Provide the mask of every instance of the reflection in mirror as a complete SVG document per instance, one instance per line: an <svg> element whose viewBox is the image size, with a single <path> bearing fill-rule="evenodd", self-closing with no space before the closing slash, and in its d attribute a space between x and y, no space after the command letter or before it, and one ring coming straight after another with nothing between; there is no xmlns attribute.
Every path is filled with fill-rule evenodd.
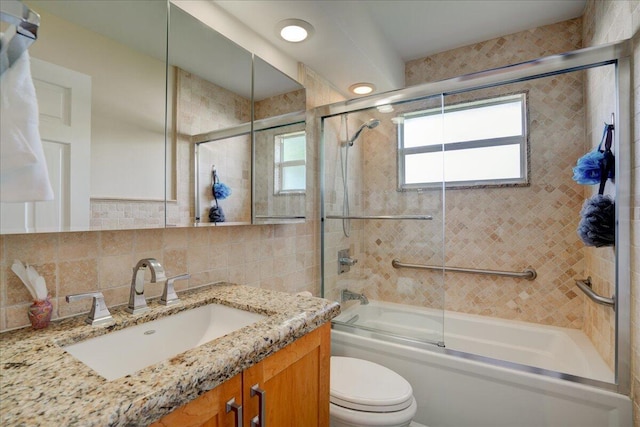
<svg viewBox="0 0 640 427"><path fill-rule="evenodd" d="M253 200L253 222L257 224L295 222L304 221L305 216L307 156L305 128L306 91L300 84L277 70L256 55L254 59L254 112L256 121L254 125Z"/></svg>
<svg viewBox="0 0 640 427"><path fill-rule="evenodd" d="M222 135L205 142L194 143L195 155L195 187L197 192L195 198L195 222L199 224L214 223L218 225L223 224L251 224L251 180L250 175L251 153L250 125L240 126L241 132L228 137L226 131L222 131Z"/></svg>
<svg viewBox="0 0 640 427"><path fill-rule="evenodd" d="M175 4L170 4L169 61L170 69L171 103L172 119L169 126L170 145L175 163L168 164L167 170L175 184L167 208L167 224L180 226L213 224L220 225L250 224L252 208L252 158L251 133L252 108L257 119L305 109L304 89L296 82L258 58L253 59L251 54L219 34ZM226 185L230 191L223 199L216 199L212 190L214 167L220 184ZM215 206L224 211L224 222L219 215L209 216ZM252 96L252 65L254 68L254 87Z"/></svg>
<svg viewBox="0 0 640 427"><path fill-rule="evenodd" d="M40 113L40 131L48 169L55 195L54 201L30 203L2 203L0 221L1 233L14 233L164 226L164 198L165 64L167 5L162 1L123 0L115 2L93 1L28 0L24 3L41 16L38 40L30 46L31 67Z"/></svg>
<svg viewBox="0 0 640 427"><path fill-rule="evenodd" d="M173 190L169 197L172 201L167 204L167 224L184 226L196 224L209 223L209 210L215 202L212 192L212 167L216 168L220 180L231 188L231 194L223 201L218 201L225 211L226 223L250 223L251 148L249 135L218 139L214 142L199 144L207 139L197 139L198 135L249 123L251 119L251 79L252 55L174 4L170 4L169 51L170 85L173 96L169 101L172 118L169 131L171 146L175 161L167 164L167 171L172 171ZM197 196L201 203L193 203Z"/></svg>
<svg viewBox="0 0 640 427"><path fill-rule="evenodd" d="M255 182L253 202L254 208L254 223L260 224L273 223L296 222L304 221L305 217L306 172L307 168L306 139L304 115L298 115L300 121L296 123L292 121L285 125L255 130L254 135L255 156L254 167Z"/></svg>

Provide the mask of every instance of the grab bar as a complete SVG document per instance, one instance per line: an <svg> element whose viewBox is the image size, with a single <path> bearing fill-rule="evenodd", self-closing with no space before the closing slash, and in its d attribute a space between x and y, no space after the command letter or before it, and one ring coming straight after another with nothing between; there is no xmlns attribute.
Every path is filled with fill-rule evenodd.
<svg viewBox="0 0 640 427"><path fill-rule="evenodd" d="M615 303L615 295L610 298L602 296L596 293L592 288L591 278L590 276L585 280L575 280L575 283L578 288L585 293L586 296L593 301L598 304L603 305L610 307L615 311L616 310Z"/></svg>
<svg viewBox="0 0 640 427"><path fill-rule="evenodd" d="M403 268L420 269L437 270L486 275L495 275L505 277L523 278L532 282L537 276L537 272L532 268L528 268L521 272L498 271L494 270L479 269L475 269L456 267L439 266L404 263L396 259L392 259L392 266L395 268Z"/></svg>
<svg viewBox="0 0 640 427"><path fill-rule="evenodd" d="M331 215L327 215L325 219L342 219L365 220L431 220L434 218L430 215L392 215L370 216L347 216Z"/></svg>

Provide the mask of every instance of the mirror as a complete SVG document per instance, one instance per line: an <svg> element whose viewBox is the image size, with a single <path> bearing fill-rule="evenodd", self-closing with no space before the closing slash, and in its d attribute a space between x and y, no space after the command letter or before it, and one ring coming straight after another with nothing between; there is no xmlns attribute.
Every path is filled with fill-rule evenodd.
<svg viewBox="0 0 640 427"><path fill-rule="evenodd" d="M254 147L253 166L253 224L302 222L306 219L306 198L307 144L305 127L306 91L300 84L277 70L257 55L254 59L254 111L255 116L253 142Z"/></svg>
<svg viewBox="0 0 640 427"><path fill-rule="evenodd" d="M1 203L0 232L7 233L70 231L97 229L164 227L165 137L165 68L167 5L161 1L120 0L116 2L98 1L28 0L24 3L41 16L38 38L30 47L31 69L40 111L40 132L50 177L55 196L54 201Z"/></svg>
<svg viewBox="0 0 640 427"><path fill-rule="evenodd" d="M172 112L169 127L169 150L173 155L167 169L173 183L167 206L167 224L173 226L205 225L210 223L209 212L216 202L212 192L212 172L215 167L219 181L232 191L222 200L218 200L218 205L225 213L225 224L251 224L251 139L248 131L243 134L227 134L223 137L209 136L223 130L244 124L248 130L251 117L252 54L224 37L176 5L170 4L169 61L169 85L168 110Z"/></svg>
<svg viewBox="0 0 640 427"><path fill-rule="evenodd" d="M172 104L169 108L173 117L170 128L171 151L175 153L175 167L169 167L167 172L175 171L174 201L167 205L167 224L178 226L235 225L265 222L252 219L252 212L256 212L255 180L262 180L256 173L253 159L268 155L254 147L251 135L251 119L254 114L254 128L260 129L268 118L281 124L291 119L289 114L294 111L299 113L305 110L306 99L304 89L300 84L219 34L178 6L171 4L169 42L170 87L174 87ZM304 199L304 191L296 199ZM214 193L214 187L222 190ZM304 216L304 200L301 211ZM252 89L252 66L253 70L253 94Z"/></svg>
<svg viewBox="0 0 640 427"><path fill-rule="evenodd" d="M183 10L190 5L169 3L169 34L167 47L167 3L163 1L131 0L112 1L94 0L26 0L27 5L42 16L38 40L29 49L33 63L45 62L68 71L67 86L52 86L49 82L35 83L38 97L49 101L52 106L41 108L41 128L53 128L51 164L62 157L71 167L58 173L63 194L56 194L56 202L1 204L0 233L68 231L202 225L206 224L213 203L212 170L215 165L219 180L230 188L232 194L218 202L226 214L226 224L251 224L253 219L253 155L264 156L262 152L255 153L250 132L253 109L258 120L305 110L305 92L300 84L224 37ZM65 104L65 95L85 93L80 99L88 105ZM222 132L225 136L197 145L199 135ZM65 132L75 135L80 142L68 143L57 138ZM67 122L75 123L82 118L86 124L79 130L68 130ZM33 75L50 76L56 74L46 69ZM77 82L84 82L79 90L68 85ZM24 222L25 216L45 223ZM63 131L55 131L56 124L62 126Z"/></svg>

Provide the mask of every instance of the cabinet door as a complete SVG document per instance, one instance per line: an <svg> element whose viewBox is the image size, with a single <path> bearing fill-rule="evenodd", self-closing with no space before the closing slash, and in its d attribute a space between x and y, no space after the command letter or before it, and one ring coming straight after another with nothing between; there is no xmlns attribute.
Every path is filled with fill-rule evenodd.
<svg viewBox="0 0 640 427"><path fill-rule="evenodd" d="M251 387L256 385L265 391L266 422L260 426L269 427L329 427L329 379L330 357L330 322L322 326L248 369L243 373L243 399L245 410L245 427L250 427L252 418L259 414L258 396L251 396Z"/></svg>
<svg viewBox="0 0 640 427"><path fill-rule="evenodd" d="M242 374L239 374L222 384L172 412L151 425L151 427L240 427L235 425L235 414L232 412L226 413L226 403L233 398L239 405L242 401Z"/></svg>

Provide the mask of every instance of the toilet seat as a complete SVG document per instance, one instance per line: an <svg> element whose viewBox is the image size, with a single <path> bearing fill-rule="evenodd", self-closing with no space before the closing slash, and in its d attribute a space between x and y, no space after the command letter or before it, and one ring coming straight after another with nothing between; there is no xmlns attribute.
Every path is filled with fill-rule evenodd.
<svg viewBox="0 0 640 427"><path fill-rule="evenodd" d="M404 378L388 368L366 360L345 357L331 356L330 402L342 407L358 411L381 413L401 411L411 406L414 401L412 387Z"/></svg>

